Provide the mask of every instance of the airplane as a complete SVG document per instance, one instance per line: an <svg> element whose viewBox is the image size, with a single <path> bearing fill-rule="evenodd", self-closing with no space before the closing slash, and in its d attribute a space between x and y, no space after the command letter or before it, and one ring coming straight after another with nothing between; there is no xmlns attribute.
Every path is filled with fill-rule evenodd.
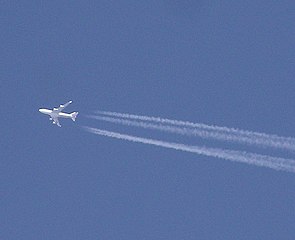
<svg viewBox="0 0 295 240"><path fill-rule="evenodd" d="M53 110L40 108L39 111L40 112L44 114L46 114L50 116L49 120L52 120L53 122L53 124L55 124L60 127L62 127L61 126L58 119L59 117L64 118L71 118L74 122L78 114L78 112L66 113L62 112L62 110L66 108L66 107L72 103L72 101L70 101L64 104L62 104L57 108L53 108Z"/></svg>

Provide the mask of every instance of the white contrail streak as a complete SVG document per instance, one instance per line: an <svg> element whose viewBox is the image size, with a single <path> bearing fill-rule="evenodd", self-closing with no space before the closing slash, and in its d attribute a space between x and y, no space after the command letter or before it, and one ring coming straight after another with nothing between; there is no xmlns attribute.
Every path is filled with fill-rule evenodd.
<svg viewBox="0 0 295 240"><path fill-rule="evenodd" d="M258 166L271 168L277 170L292 172L295 173L295 160L275 157L239 151L219 149L217 148L211 148L196 146L182 144L151 139L122 134L115 132L108 131L95 128L87 127L82 127L87 131L94 134L135 142L146 144L153 145L160 147L168 148L187 152L196 153L202 155L228 160L236 162L240 162Z"/></svg>
<svg viewBox="0 0 295 240"><path fill-rule="evenodd" d="M162 129L164 131L169 131L168 129L170 128L170 132L172 132L172 128L177 131L174 132L176 133L188 135L193 135L205 138L211 139L222 140L247 144L252 145L260 146L277 148L278 149L295 150L295 139L290 137L283 137L275 135L242 130L233 128L222 127L189 122L167 119L156 117L152 117L137 115L122 113L102 111L96 111L96 113L108 116L111 116L119 118L128 119L138 120L142 121L159 123L165 126L166 130ZM128 124L134 126L137 124L132 124ZM173 125L171 127L168 128L169 125ZM124 123L128 126L127 122ZM183 128L183 131L179 130Z"/></svg>
<svg viewBox="0 0 295 240"><path fill-rule="evenodd" d="M207 137L213 137L217 139L223 139L223 138L222 134L211 132L210 132L203 130L197 130L185 128L176 127L169 125L162 125L139 121L126 120L126 119L115 118L100 116L88 115L87 117L103 121L114 123L116 123L129 126L141 127L147 129L152 129L179 134L192 136L194 135L206 138Z"/></svg>

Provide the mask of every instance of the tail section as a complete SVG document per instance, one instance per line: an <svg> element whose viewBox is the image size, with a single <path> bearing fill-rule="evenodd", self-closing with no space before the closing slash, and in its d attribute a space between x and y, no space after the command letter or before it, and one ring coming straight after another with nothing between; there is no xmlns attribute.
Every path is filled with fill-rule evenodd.
<svg viewBox="0 0 295 240"><path fill-rule="evenodd" d="M71 114L71 118L74 122L75 121L78 114L78 112L74 112L72 113Z"/></svg>

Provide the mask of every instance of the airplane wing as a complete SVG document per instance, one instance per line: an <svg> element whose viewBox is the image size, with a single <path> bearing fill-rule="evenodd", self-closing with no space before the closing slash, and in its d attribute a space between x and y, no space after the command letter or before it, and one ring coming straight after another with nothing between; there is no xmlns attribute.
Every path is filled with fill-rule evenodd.
<svg viewBox="0 0 295 240"><path fill-rule="evenodd" d="M54 108L53 111L53 112L58 113L62 111L64 109L73 102L71 101L68 102L64 104L61 104L58 108Z"/></svg>
<svg viewBox="0 0 295 240"><path fill-rule="evenodd" d="M52 121L53 119L53 124L55 124L60 127L62 126L60 124L58 118L53 118Z"/></svg>

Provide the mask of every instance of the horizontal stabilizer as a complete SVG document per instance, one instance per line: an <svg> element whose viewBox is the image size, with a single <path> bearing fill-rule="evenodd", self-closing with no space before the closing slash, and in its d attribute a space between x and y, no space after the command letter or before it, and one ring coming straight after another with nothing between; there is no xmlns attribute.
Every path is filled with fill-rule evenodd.
<svg viewBox="0 0 295 240"><path fill-rule="evenodd" d="M71 118L74 122L75 121L78 114L78 112L74 112L72 113L71 114Z"/></svg>

